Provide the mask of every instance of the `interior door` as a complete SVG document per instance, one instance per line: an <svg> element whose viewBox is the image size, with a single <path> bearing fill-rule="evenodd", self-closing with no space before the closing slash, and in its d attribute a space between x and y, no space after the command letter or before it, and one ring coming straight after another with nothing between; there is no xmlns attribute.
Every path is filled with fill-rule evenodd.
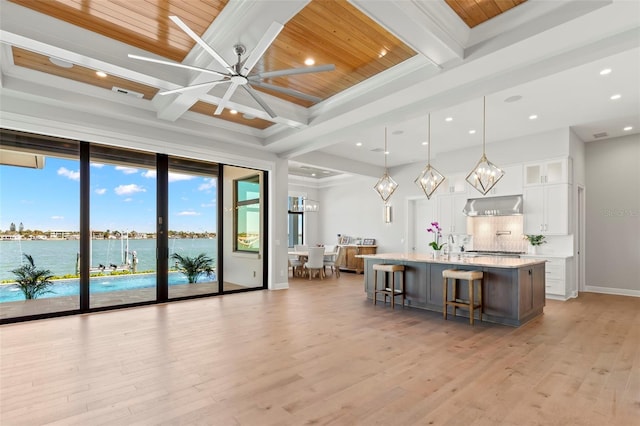
<svg viewBox="0 0 640 426"><path fill-rule="evenodd" d="M435 220L435 210L436 201L423 198L410 200L410 216L414 217L410 224L410 228L408 233L409 241L409 250L413 253L420 253L427 254L430 250L428 245L432 240L432 235L425 230L430 227L431 222Z"/></svg>

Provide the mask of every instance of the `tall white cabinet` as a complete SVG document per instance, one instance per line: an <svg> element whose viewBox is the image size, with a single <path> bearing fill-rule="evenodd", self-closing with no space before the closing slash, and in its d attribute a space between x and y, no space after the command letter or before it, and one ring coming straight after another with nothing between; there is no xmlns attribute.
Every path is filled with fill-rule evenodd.
<svg viewBox="0 0 640 426"><path fill-rule="evenodd" d="M437 216L444 234L462 234L466 233L466 221L467 217L462 213L464 207L469 196L465 179L466 175L459 174L450 176L438 189L437 200Z"/></svg>
<svg viewBox="0 0 640 426"><path fill-rule="evenodd" d="M570 179L570 161L567 157L534 163L524 164L524 187L523 191L524 207L524 234L561 235L568 235L570 227L569 218L569 211L571 190Z"/></svg>

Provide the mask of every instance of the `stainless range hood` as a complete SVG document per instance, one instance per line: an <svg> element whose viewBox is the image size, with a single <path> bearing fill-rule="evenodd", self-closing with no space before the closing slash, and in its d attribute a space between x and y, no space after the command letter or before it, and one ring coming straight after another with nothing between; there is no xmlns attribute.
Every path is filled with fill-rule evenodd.
<svg viewBox="0 0 640 426"><path fill-rule="evenodd" d="M468 199L463 211L464 214L471 217L482 216L498 216L523 215L523 200L522 195L514 195L512 196L488 197L482 198Z"/></svg>

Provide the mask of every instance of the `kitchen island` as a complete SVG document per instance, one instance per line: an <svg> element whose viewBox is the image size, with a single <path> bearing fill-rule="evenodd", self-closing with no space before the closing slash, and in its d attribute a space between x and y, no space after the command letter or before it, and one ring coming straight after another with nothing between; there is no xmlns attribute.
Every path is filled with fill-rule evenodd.
<svg viewBox="0 0 640 426"><path fill-rule="evenodd" d="M430 255L387 253L388 254L363 255L365 266L365 290L369 299L373 300L373 264L400 264L405 266L405 284L406 298L405 302L407 306L441 312L443 311L443 284L442 271L446 269L481 270L484 275L482 299L484 306L481 320L514 326L518 326L543 313L545 302L545 261L540 259L514 258L489 256L473 257L455 256L434 258ZM459 285L459 294L461 298L468 298L466 285ZM468 315L467 311L459 309L458 315Z"/></svg>

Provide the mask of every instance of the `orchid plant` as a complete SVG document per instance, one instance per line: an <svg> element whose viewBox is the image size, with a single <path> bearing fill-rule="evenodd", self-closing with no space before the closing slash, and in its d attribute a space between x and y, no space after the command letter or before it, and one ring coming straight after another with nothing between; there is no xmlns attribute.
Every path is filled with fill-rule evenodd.
<svg viewBox="0 0 640 426"><path fill-rule="evenodd" d="M434 235L434 239L435 240L428 244L434 249L432 250L438 251L442 249L444 245L444 243L440 243L440 241L442 237L442 232L441 234L442 229L439 224L438 222L431 222L431 227L427 229L427 232L433 233Z"/></svg>

